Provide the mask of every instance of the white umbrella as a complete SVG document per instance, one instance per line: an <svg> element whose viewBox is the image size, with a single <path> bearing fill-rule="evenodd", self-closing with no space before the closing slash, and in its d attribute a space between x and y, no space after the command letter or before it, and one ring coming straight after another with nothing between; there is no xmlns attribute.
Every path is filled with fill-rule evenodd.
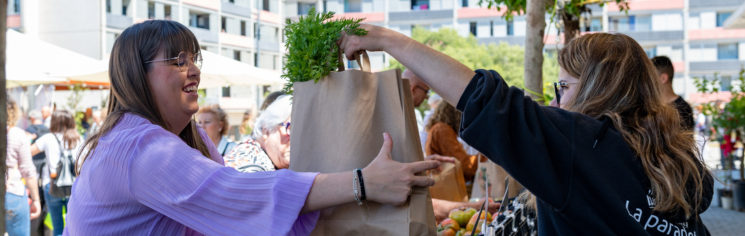
<svg viewBox="0 0 745 236"><path fill-rule="evenodd" d="M6 88L18 86L22 86L60 82L65 81L68 77L80 75L99 73L107 69L106 63L60 47L26 35L13 30L7 30L6 39L7 44L6 55L6 76L7 84Z"/></svg>
<svg viewBox="0 0 745 236"><path fill-rule="evenodd" d="M201 77L200 88L221 87L235 85L254 85L277 84L283 84L286 82L280 78L280 73L273 71L259 68L207 51L202 51L203 61L201 72Z"/></svg>

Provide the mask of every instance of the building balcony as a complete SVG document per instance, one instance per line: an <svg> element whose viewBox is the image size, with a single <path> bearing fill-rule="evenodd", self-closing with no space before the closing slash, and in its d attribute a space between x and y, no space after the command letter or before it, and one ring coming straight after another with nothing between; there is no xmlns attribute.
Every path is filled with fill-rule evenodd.
<svg viewBox="0 0 745 236"><path fill-rule="evenodd" d="M741 0L689 0L689 6L691 9L696 8L702 8L723 7L735 7L739 6L744 2Z"/></svg>
<svg viewBox="0 0 745 236"><path fill-rule="evenodd" d="M20 14L16 14L14 15L8 15L6 21L6 27L9 28L17 28L21 27L21 16Z"/></svg>
<svg viewBox="0 0 745 236"><path fill-rule="evenodd" d="M190 29L198 40L207 42L216 43L218 42L219 37L217 33L206 29L189 26L188 28Z"/></svg>
<svg viewBox="0 0 745 236"><path fill-rule="evenodd" d="M492 43L499 44L502 42L506 42L510 45L517 45L524 46L525 40L525 36L508 36L506 37L498 37L482 38L478 38L479 44L488 44Z"/></svg>
<svg viewBox="0 0 745 236"><path fill-rule="evenodd" d="M716 28L710 29L705 29L689 30L689 40L697 40L718 39L738 39L745 38L745 29L727 29L720 27Z"/></svg>
<svg viewBox="0 0 745 236"><path fill-rule="evenodd" d="M415 23L419 23L434 22L446 20L452 20L454 16L453 10L449 9L447 10L437 10L417 11L395 12L389 12L389 22L394 23L398 22Z"/></svg>
<svg viewBox="0 0 745 236"><path fill-rule="evenodd" d="M254 48L255 46L255 42L253 38L240 35L231 34L227 33L220 33L220 41L222 44L227 45L246 48Z"/></svg>
<svg viewBox="0 0 745 236"><path fill-rule="evenodd" d="M695 62L690 62L689 65L690 71L693 73L719 73L736 72L740 70L745 63L745 61L735 60L719 60L715 61Z"/></svg>
<svg viewBox="0 0 745 236"><path fill-rule="evenodd" d="M125 29L133 24L133 18L128 16L121 15L109 14L107 12L106 17L106 26L109 28L121 29Z"/></svg>
<svg viewBox="0 0 745 236"><path fill-rule="evenodd" d="M279 52L279 42L275 41L264 40L260 40L259 43L259 48L263 51Z"/></svg>
<svg viewBox="0 0 745 236"><path fill-rule="evenodd" d="M221 8L223 13L226 13L249 18L252 16L251 8L237 5L232 3L226 2L221 2Z"/></svg>
<svg viewBox="0 0 745 236"><path fill-rule="evenodd" d="M183 3L186 4L190 5L209 9L213 10L217 10L219 9L221 5L221 1L219 0L183 0Z"/></svg>
<svg viewBox="0 0 745 236"><path fill-rule="evenodd" d="M627 0L630 11L642 11L659 10L680 9L684 9L684 0ZM614 2L610 2L608 5L608 12L611 13L620 11L620 7ZM712 0L690 0L691 4L690 7L693 7L693 1L706 1L711 2ZM593 12L593 14L603 13L601 12ZM713 0L715 1L724 1L722 0ZM727 1L732 1L730 0L724 0ZM737 1L742 1L740 0L734 0Z"/></svg>
<svg viewBox="0 0 745 236"><path fill-rule="evenodd" d="M638 31L618 32L630 36L638 42L643 43L641 42L658 41L669 41L684 40L684 31Z"/></svg>

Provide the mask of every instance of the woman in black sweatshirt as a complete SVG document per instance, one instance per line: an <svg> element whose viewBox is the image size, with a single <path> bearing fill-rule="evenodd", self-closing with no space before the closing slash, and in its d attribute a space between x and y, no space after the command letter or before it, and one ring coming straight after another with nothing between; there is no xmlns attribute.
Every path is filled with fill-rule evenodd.
<svg viewBox="0 0 745 236"><path fill-rule="evenodd" d="M701 161L692 135L680 128L680 117L674 109L662 101L654 67L640 46L627 35L602 33L586 35L569 42L559 53L560 72L556 98L550 107L542 106L528 98L520 89L508 86L497 72L484 70L473 71L451 58L392 30L370 25L362 25L369 33L365 36L343 36L339 43L347 58L353 58L353 53L360 50L385 51L415 73L447 101L463 112L460 130L461 137L504 169L537 197L538 233L545 235L709 235L698 216L709 207L713 191L713 178Z"/></svg>

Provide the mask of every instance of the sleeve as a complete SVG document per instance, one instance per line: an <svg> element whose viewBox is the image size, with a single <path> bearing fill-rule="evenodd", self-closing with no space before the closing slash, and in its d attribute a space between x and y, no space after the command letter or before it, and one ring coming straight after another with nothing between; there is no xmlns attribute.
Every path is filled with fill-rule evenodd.
<svg viewBox="0 0 745 236"><path fill-rule="evenodd" d="M574 135L574 114L557 108L541 106L524 95L520 89L508 86L496 71L477 70L476 74L467 87L455 108L463 112L461 123L461 138L504 169L514 178L544 202L559 210L565 205L571 185L574 149L573 141Z"/></svg>
<svg viewBox="0 0 745 236"><path fill-rule="evenodd" d="M304 204L317 173L299 173L287 170L257 173L242 173L214 162L188 146L176 137L164 130L144 131L136 143L128 164L127 183L132 195L141 203L205 235L290 235L294 234L307 235L315 226L319 212L298 216Z"/></svg>
<svg viewBox="0 0 745 236"><path fill-rule="evenodd" d="M15 135L15 139L21 140L21 145L19 149L18 158L18 166L22 176L26 181L30 181L32 179L36 179L38 175L36 169L32 159L30 148L30 142L24 131L20 129L18 129Z"/></svg>
<svg viewBox="0 0 745 236"><path fill-rule="evenodd" d="M49 168L50 174L56 173L56 168L60 158L60 153L59 144L58 144L55 136L51 133L48 133L37 139L36 143L37 147L40 151L45 153L46 159L46 163L45 168Z"/></svg>
<svg viewBox="0 0 745 236"><path fill-rule="evenodd" d="M438 154L444 156L454 157L460 161L466 181L472 180L476 172L478 166L477 157L469 155L467 153L463 148L462 144L458 141L456 132L449 126L443 123L437 123L431 127L428 137L427 151L427 155Z"/></svg>

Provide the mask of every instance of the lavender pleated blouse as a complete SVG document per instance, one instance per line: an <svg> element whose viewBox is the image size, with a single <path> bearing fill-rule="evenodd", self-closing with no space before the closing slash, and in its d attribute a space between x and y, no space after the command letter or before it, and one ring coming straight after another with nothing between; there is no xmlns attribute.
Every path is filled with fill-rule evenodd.
<svg viewBox="0 0 745 236"><path fill-rule="evenodd" d="M315 212L298 216L317 173L299 173L288 170L252 173L243 173L229 167L224 167L222 157L211 142L206 141L211 154L210 158L205 157L197 150L189 147L175 135L137 115L125 114L110 132L100 139L94 153L85 161L81 175L76 179L69 204L64 235L308 235L314 229L319 213ZM210 139L200 127L200 135L205 141Z"/></svg>

